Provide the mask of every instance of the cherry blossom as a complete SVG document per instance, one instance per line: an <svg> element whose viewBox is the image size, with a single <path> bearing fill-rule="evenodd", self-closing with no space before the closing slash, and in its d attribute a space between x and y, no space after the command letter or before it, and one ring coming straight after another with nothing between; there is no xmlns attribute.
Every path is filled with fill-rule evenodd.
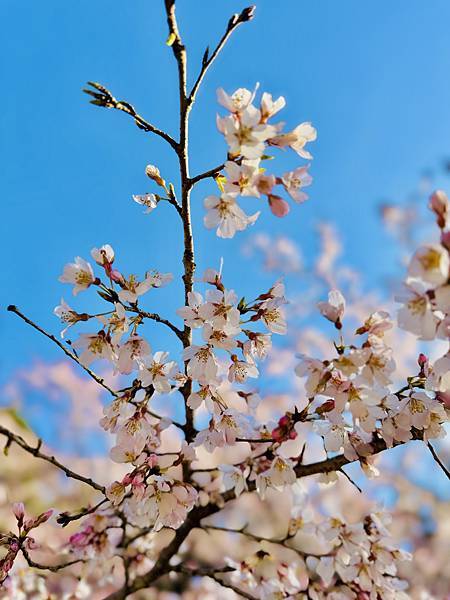
<svg viewBox="0 0 450 600"><path fill-rule="evenodd" d="M151 213L157 206L158 202L156 195L151 193L146 193L148 194L134 195L132 196L133 200L137 203L145 207L144 213L147 214Z"/></svg>
<svg viewBox="0 0 450 600"><path fill-rule="evenodd" d="M254 224L260 213L258 212L250 216L243 211L237 203L235 194L226 193L219 196L208 196L204 202L207 212L204 218L204 224L209 229L216 228L217 236L223 238L231 238L235 236L236 231L243 231L250 225Z"/></svg>
<svg viewBox="0 0 450 600"><path fill-rule="evenodd" d="M171 385L170 381L178 370L177 366L175 361L167 361L169 353L167 352L158 351L152 357L150 356L140 361L138 378L144 387L152 385L158 393L167 393L171 391Z"/></svg>
<svg viewBox="0 0 450 600"><path fill-rule="evenodd" d="M282 182L286 190L296 203L303 203L308 199L308 195L301 189L312 184L312 178L308 171L309 165L305 166L299 167L293 171L285 173L282 177Z"/></svg>
<svg viewBox="0 0 450 600"><path fill-rule="evenodd" d="M69 263L64 268L63 273L59 278L60 282L74 284L73 295L77 295L79 292L87 289L96 282L92 267L87 261L80 257L76 257L74 263Z"/></svg>
<svg viewBox="0 0 450 600"><path fill-rule="evenodd" d="M320 302L318 305L319 310L324 317L335 324L336 328L340 329L342 327L341 322L345 309L345 300L341 293L337 290L331 290L328 295L328 302Z"/></svg>

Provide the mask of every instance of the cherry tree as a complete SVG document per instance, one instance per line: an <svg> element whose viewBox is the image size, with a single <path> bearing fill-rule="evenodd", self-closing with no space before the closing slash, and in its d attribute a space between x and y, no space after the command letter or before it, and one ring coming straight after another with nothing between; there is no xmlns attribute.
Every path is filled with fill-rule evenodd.
<svg viewBox="0 0 450 600"><path fill-rule="evenodd" d="M71 286L73 295L94 293L106 303L103 311L79 312L64 300L54 309L64 326L59 338L43 329L12 304L8 309L55 344L110 396L99 424L113 439L109 460L104 463L102 483L47 452L43 442L0 424L0 434L6 439L5 454L16 446L90 490L83 509L52 512L51 506L33 514L21 501L11 507L10 531L1 532L0 580L8 597L118 599L188 591L191 597L217 597L386 600L408 598L413 574L405 565L411 558L392 533L390 514L361 497L358 486L344 466L358 464L369 479L378 476L377 457L414 440L428 448L437 467L450 475L431 442L444 436L450 397L450 216L449 199L439 190L432 194L428 205L436 221L437 240L416 248L405 271L396 319L382 307L363 315L354 312L340 289L327 276L326 260L317 269L329 286L329 294L310 306L329 323L324 356L302 353L292 371L298 378L298 387L282 404L264 397L261 363L272 354L272 337L289 335L285 286L280 278L249 301L240 290L229 289L221 266L211 265L203 272L195 271L194 228L204 226L221 238L232 238L256 223L261 210L269 210L275 218L285 218L309 198L305 190L312 182L309 170L316 130L308 120L288 127L278 119L286 100L257 89L217 90L220 114L216 125L228 148L222 164L192 176L189 167L189 118L204 77L236 29L254 19L254 6L232 15L215 49L205 51L198 73L188 82L186 49L177 23L174 0L165 0L168 30L167 46L172 50L178 72L179 130L176 138L146 120L126 101L117 100L105 86L91 81L86 91L94 105L124 111L141 130L169 145L179 160L179 182L173 181L154 164L145 167L155 191L131 196L152 219L158 219L158 204L168 202L184 240L181 275L185 292L175 316L153 313L151 298L175 276L151 269L139 276L128 273L109 243L91 250L89 261L79 256L64 266L60 281ZM397 367L403 350L395 335L402 329L443 352L434 362L423 351L417 353L415 368L404 375ZM168 329L179 343L180 353L172 357L145 334L145 324L151 320ZM191 192L204 179L211 183L211 193L204 200L204 225L191 221ZM271 168L279 151L291 151L299 156L299 167L283 173ZM155 411L154 398L167 395L176 399L177 413L169 416ZM124 382L120 389L92 368L101 360ZM341 492L342 479L351 488L334 500L335 514L326 509L331 488ZM91 328L69 345L64 336L81 324ZM52 524L60 528L56 544L49 544L52 534L39 535ZM45 545L47 563L37 560ZM17 570L18 561L25 561L26 571ZM401 493L412 494L405 480ZM329 486L318 493L316 484Z"/></svg>

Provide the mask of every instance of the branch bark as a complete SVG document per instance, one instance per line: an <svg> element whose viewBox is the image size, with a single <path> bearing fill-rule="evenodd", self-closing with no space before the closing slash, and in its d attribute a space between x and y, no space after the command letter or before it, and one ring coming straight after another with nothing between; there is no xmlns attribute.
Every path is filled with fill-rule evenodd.
<svg viewBox="0 0 450 600"><path fill-rule="evenodd" d="M42 444L42 440L38 440L36 447L31 446L20 436L14 433L8 429L0 425L0 435L7 437L7 447L14 443L30 454L43 460L53 465L65 473L67 477L80 481L100 492L104 493L105 487L97 483L92 479L81 475L70 469L57 460L54 456L43 453L40 449Z"/></svg>
<svg viewBox="0 0 450 600"><path fill-rule="evenodd" d="M81 363L77 356L65 347L54 335L49 333L31 320L25 315L14 305L9 305L7 309L8 311L12 312L18 316L24 321L49 339L53 342L70 358L75 362L93 379L113 396L118 396L117 392L113 390L105 383L104 379L100 377L87 367Z"/></svg>

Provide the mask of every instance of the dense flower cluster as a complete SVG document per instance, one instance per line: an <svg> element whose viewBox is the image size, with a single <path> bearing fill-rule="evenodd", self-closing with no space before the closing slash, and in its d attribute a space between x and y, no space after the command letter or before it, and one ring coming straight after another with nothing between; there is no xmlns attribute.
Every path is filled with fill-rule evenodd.
<svg viewBox="0 0 450 600"><path fill-rule="evenodd" d="M274 191L276 185L281 186L296 203L303 203L309 197L302 189L311 184L312 180L308 170L310 165L301 166L280 176L271 175L261 166L261 162L272 157L266 154L269 148L291 148L301 157L309 160L313 158L306 148L307 143L314 141L317 136L316 131L309 122L302 123L288 133L282 133L283 123L272 124L268 122L285 106L285 100L282 96L275 100L266 91L262 95L259 107L253 105L257 89L252 92L244 88L239 88L230 96L222 88L217 91L219 103L229 111L228 115L216 118L218 129L224 136L229 148L227 161L224 166L225 174L218 175L217 180L221 194L208 196L205 200L206 213L204 221L206 228L215 228L218 236L224 238L232 238L237 231L242 231L255 222L259 215L259 211L251 215L247 215L237 202L238 196L260 198L266 196L271 212L278 217L285 217L290 210L289 203Z"/></svg>
<svg viewBox="0 0 450 600"><path fill-rule="evenodd" d="M179 529L195 506L223 502L222 493L238 496L254 489L263 501L269 492L294 489L304 454L287 455L283 443L298 439L297 423L312 423L315 431L322 437L326 453L342 452L348 461L358 461L369 476L377 475L372 456L380 449L415 439L427 440L443 436L449 390L450 355L446 354L432 365L424 354L419 355L417 372L401 390L393 390L396 365L387 339L394 325L386 311L373 312L355 331L350 343L344 341L346 300L338 290L330 290L328 300L318 303L319 312L334 325L341 339L334 343L335 356L323 360L302 356L295 373L304 380L306 407L286 412L275 422L262 422L256 415L261 398L250 382L259 378L259 363L271 351L271 334L286 334L284 285L280 280L250 303L223 285L222 273L209 268L201 279L207 293L188 292L188 303L176 312L195 336L183 352L184 370L163 351L154 352L140 330L147 313L139 307L139 296L170 281L172 275L149 271L141 282L133 275L127 278L113 266L115 255L111 246L105 245L90 254L107 277L95 276L93 266L79 257L65 268L61 281L74 284L74 295L94 285L112 310L96 314L78 313L63 301L54 311L67 326L97 320L102 328L94 333L82 333L72 344L81 363L87 366L99 359L108 360L115 372L134 378L104 409L101 427L117 436L109 455L114 462L127 465L127 474L108 485L104 493L109 504L86 518L78 532L70 536L69 547L76 559L89 562L84 572L108 573L108 565L121 550L120 513L130 526L155 535L164 528ZM299 506L294 503L289 535L311 531L326 550L314 554L298 553L296 562L289 562L264 548L240 563L229 560L233 580L263 598L287 597L293 594L300 598L404 598L404 584L397 579L395 563L404 556L390 544L381 517L371 515L355 526L333 518L306 526ZM422 289L420 298L402 297L398 324L424 339L447 338L450 251L446 245L448 201L443 193L432 196L431 205L442 230L441 244L423 246L412 257L405 285L409 291ZM190 444L183 440L176 452L164 453L162 435L174 422L155 414L151 406L154 395L178 393L188 387L187 406L196 414L208 415L206 426L197 430ZM209 452L234 446L243 441L250 443L250 454L239 463L222 463L206 477L195 471L191 482L180 479L181 469L198 461L197 450ZM8 551L1 564L5 579L23 542L12 534L2 539ZM321 477L326 483L337 479L335 471Z"/></svg>
<svg viewBox="0 0 450 600"><path fill-rule="evenodd" d="M274 543L269 544L263 540L260 549L240 563L228 561L236 570L232 576L233 580L249 589L255 597L270 600L277 598L291 598L319 600L327 599L338 600L379 600L407 600L406 583L397 577L397 565L402 561L409 560L410 556L393 544L386 526L390 520L386 513L375 513L366 516L362 522L351 525L333 517L323 520L319 523L292 519L293 527L286 539L277 541L291 552L282 556ZM314 539L313 545L320 550L316 553L300 550L295 543L295 536L300 530L306 538Z"/></svg>

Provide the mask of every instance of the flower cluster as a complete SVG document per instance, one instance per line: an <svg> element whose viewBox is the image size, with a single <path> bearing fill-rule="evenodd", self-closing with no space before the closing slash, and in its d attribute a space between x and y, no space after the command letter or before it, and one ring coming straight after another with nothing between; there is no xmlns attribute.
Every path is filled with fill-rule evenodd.
<svg viewBox="0 0 450 600"><path fill-rule="evenodd" d="M218 100L231 114L217 118L218 129L224 136L229 148L227 161L224 166L225 174L218 175L216 180L220 188L221 196L211 195L205 199L206 214L204 218L206 228L216 228L217 236L231 239L237 231L242 231L255 222L260 212L248 216L236 201L238 196L259 198L266 196L271 212L278 217L285 217L290 209L288 202L273 190L277 185L282 187L296 203L303 203L308 197L302 189L311 184L312 179L308 171L309 165L301 166L280 176L269 174L261 166L261 161L272 158L265 153L269 147L278 148L290 147L301 157L308 160L313 158L305 148L307 143L316 140L317 133L309 122L302 123L288 133L282 133L283 123L270 124L269 120L277 114L285 105L285 100L282 96L275 100L266 92L262 94L259 108L254 105L256 90L252 92L242 87L229 96L223 89L218 89Z"/></svg>
<svg viewBox="0 0 450 600"><path fill-rule="evenodd" d="M360 459L363 466L370 471L370 466L365 458L373 454L375 440L381 438L389 446L420 436L424 439L442 437L444 433L443 425L447 419L444 407L434 394L423 391L424 381L422 370L414 377L410 378L406 387L395 392L392 387L395 364L391 349L385 341L385 334L393 327L388 313L380 311L373 314L356 331L356 336L366 335L366 339L359 345L336 344L336 357L324 360L315 359L304 356L296 370L298 375L305 378L305 390L309 399L308 412L314 420L317 432L323 437L326 451L335 452L343 450L346 457L350 460ZM320 311L340 329L344 306L343 301L337 302L338 294L333 290L328 303L320 303Z"/></svg>
<svg viewBox="0 0 450 600"><path fill-rule="evenodd" d="M398 564L411 558L409 554L397 548L391 540L387 526L389 518L384 512L366 515L362 522L350 524L333 517L317 523L299 520L299 528L293 530L287 538L272 542L261 540L261 548L243 561L238 563L232 560L227 561L235 569L231 579L240 587L249 590L254 597L266 599L290 597L317 600L329 599L338 600L376 600L380 598L387 600L407 600L406 583L397 577ZM299 531L308 539L313 539L313 546L321 550L316 553L300 550L295 541L295 536ZM290 551L281 553L281 546Z"/></svg>
<svg viewBox="0 0 450 600"><path fill-rule="evenodd" d="M139 297L151 290L168 284L173 278L171 273L162 274L156 271L148 271L141 282L134 274L126 277L114 267L115 253L110 245L104 245L100 249L94 248L91 254L97 265L103 268L108 284L96 277L90 263L79 257L74 262L65 266L60 282L74 284L73 293L75 295L93 285L99 288L98 293L104 300L113 305L113 309L99 314L91 315L75 311L62 299L60 305L55 308L54 312L66 326L61 335L63 336L69 327L81 322L96 320L101 324L102 328L94 333L82 333L72 345L79 353L81 361L86 367L96 360L102 359L109 361L119 373L128 374L139 368L143 378L148 381L150 371L167 358L166 354L158 352L152 357L149 344L136 333L144 319L137 306ZM167 367L161 368L155 387L167 387L166 380L176 375L171 362ZM123 336L128 334L128 340L122 341Z"/></svg>
<svg viewBox="0 0 450 600"><path fill-rule="evenodd" d="M19 502L13 505L12 509L16 520L18 532L17 534L10 532L6 534L0 534L0 546L6 548L6 554L0 561L0 585L4 582L13 566L16 559L20 551L26 553L39 547L35 539L29 535L30 532L49 520L53 513L52 509L45 512L34 518L27 518L23 503Z"/></svg>
<svg viewBox="0 0 450 600"><path fill-rule="evenodd" d="M203 445L209 450L235 442L236 438L251 434L253 427L252 421L249 416L240 414L228 406L222 397L221 390L227 381L230 384L244 384L248 380L259 376L257 361L265 358L271 346L271 333L284 334L287 329L282 307L285 303L283 283L278 282L266 292L248 304L243 298L239 301L235 292L224 287L220 273L211 269L205 272L203 280L209 287L204 298L199 292L189 292L188 304L177 311L188 327L201 330L202 342L185 348L183 357L187 366L187 376L199 386L187 398L187 405L194 410L204 404L207 410L213 415L208 428L199 432L194 445ZM255 406L256 399L255 394L240 392L249 405ZM260 321L265 326L266 332L255 332L250 326Z"/></svg>
<svg viewBox="0 0 450 600"><path fill-rule="evenodd" d="M440 243L422 245L414 254L410 261L408 269L408 276L404 284L404 289L397 299L403 306L399 311L398 318L399 326L413 333L423 340L432 340L437 338L446 340L450 339L450 286L449 282L450 264L450 234L449 201L445 193L437 190L430 198L430 207L436 216L437 223L441 230Z"/></svg>
<svg viewBox="0 0 450 600"><path fill-rule="evenodd" d="M309 198L304 190L311 184L309 143L318 137L315 128L307 121L286 132L282 122L273 122L286 103L266 92L256 102L256 92L241 88L230 95L220 88L216 96L228 114L217 117L217 126L229 147L225 163L191 178L187 121L201 81L235 27L253 18L254 6L232 16L217 47L203 54L201 70L188 93L186 82L186 52L176 20L174 0L165 3L169 28L168 44L177 59L180 97L179 136L177 140L141 117L130 103L117 100L102 84L92 83L87 91L97 105L117 109L130 116L138 127L163 139L177 155L180 172L180 198L155 165L149 164L144 173L159 190L132 196L148 215L164 200L173 206L182 225L185 305L178 309L179 325L141 307L142 296L171 282L172 274L148 270L143 277L123 273L109 244L91 250L91 263L79 257L65 266L59 281L73 285L73 296L91 288L107 305L107 310L93 313L75 311L63 299L54 311L64 325L61 337L74 325L86 327L74 341L61 342L28 319L13 304L8 308L52 340L113 398L102 406L101 428L115 436L110 449L106 480L100 483L67 467L24 438L1 426L0 434L7 437L5 452L14 444L87 487L91 495L76 513L62 512L56 522L64 527L73 521L79 525L62 547L75 559L58 565L34 562L28 552L39 546L30 532L50 519L52 510L28 519L21 503L13 506L18 532L1 534L0 585L9 578L11 597L54 597L53 584L33 575L28 582L13 566L20 553L30 567L55 573L68 567L71 583L55 586L59 598L97 597L99 588L108 587L107 598L126 598L152 588L156 596L186 591L186 597L226 597L226 587L249 598L315 600L407 600L407 583L400 578L399 564L410 557L391 541L387 517L362 503L354 519L329 517L342 499L328 505L314 492L314 510L299 479L320 474L319 484L336 481L339 472L355 483L342 467L357 460L368 477L378 473L373 463L377 453L413 439L427 441L443 436L450 399L450 351L432 363L424 353L418 356L416 372L398 389L398 374L390 339L394 325L387 311L369 309L358 315L358 328L347 329L352 296L331 288L327 300L317 303L320 314L334 326L336 338L326 359L302 355L294 372L304 383L293 377L295 392L272 403L262 403L256 383L261 381L261 363L272 351L272 334L287 334L285 287L280 279L250 302L225 286L220 272L208 268L198 286L189 194L198 182L214 176L220 192L205 199L204 225L227 239L255 223L261 213L246 214L237 199L264 199L275 217L285 217L291 209L286 196L299 205ZM397 325L424 340L450 340L450 202L443 191L433 193L429 202L441 234L438 242L421 246L410 259ZM330 226L321 226L323 252L311 273L329 288L341 287L342 279L334 270L340 247ZM299 272L302 268L301 256L286 237L273 244L264 235L254 245L268 255L267 267ZM181 345L180 364L145 338L144 328L149 319L169 329ZM276 175L266 169L272 149L292 149L304 162L290 171ZM244 545L201 548L202 537L224 533L246 537ZM112 386L90 368L96 360L105 360L121 384ZM282 353L293 374L294 350L284 347ZM197 580L204 574L214 586L211 593ZM239 530L223 526L227 520L246 522ZM271 538L257 534L265 528L279 533ZM448 475L432 445L428 444L435 460ZM323 449L309 444L312 438L323 442ZM158 394L163 396L160 409L153 401Z"/></svg>

